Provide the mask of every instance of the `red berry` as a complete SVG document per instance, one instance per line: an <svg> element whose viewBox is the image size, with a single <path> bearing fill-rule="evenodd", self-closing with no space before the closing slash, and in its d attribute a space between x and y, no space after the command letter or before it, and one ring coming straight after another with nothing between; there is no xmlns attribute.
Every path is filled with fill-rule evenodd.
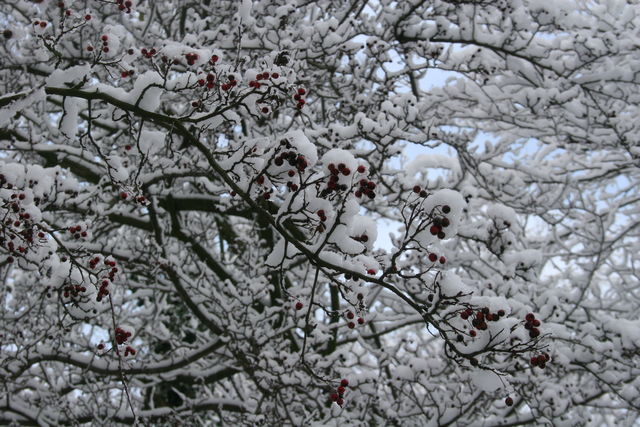
<svg viewBox="0 0 640 427"><path fill-rule="evenodd" d="M440 227L436 225L432 225L430 228L430 233L433 235L437 235L441 230L441 228Z"/></svg>
<svg viewBox="0 0 640 427"><path fill-rule="evenodd" d="M101 38L102 41L108 41L108 36L106 35L102 35Z"/></svg>
<svg viewBox="0 0 640 427"><path fill-rule="evenodd" d="M279 74L274 72L274 73L271 74L271 78L275 79L279 78Z"/></svg>
<svg viewBox="0 0 640 427"><path fill-rule="evenodd" d="M355 323L353 322L348 322L347 326L349 326L347 327L351 329L355 328Z"/></svg>
<svg viewBox="0 0 640 427"><path fill-rule="evenodd" d="M90 14L86 14L88 15L85 15L84 19L87 21L91 20L92 16Z"/></svg>
<svg viewBox="0 0 640 427"><path fill-rule="evenodd" d="M301 302L297 302L295 305L295 309L299 311L300 310L303 308L303 303Z"/></svg>
<svg viewBox="0 0 640 427"><path fill-rule="evenodd" d="M345 387L341 386L340 385L337 389L338 394L342 395L343 394L344 394L346 390Z"/></svg>
<svg viewBox="0 0 640 427"><path fill-rule="evenodd" d="M535 319L535 315L533 313L529 313L525 316L525 320L528 322L533 322Z"/></svg>
<svg viewBox="0 0 640 427"><path fill-rule="evenodd" d="M353 312L349 311L346 316L349 319L353 319L355 316Z"/></svg>
<svg viewBox="0 0 640 427"><path fill-rule="evenodd" d="M297 92L298 92L299 95L303 95L306 94L306 90L303 88L299 88Z"/></svg>
<svg viewBox="0 0 640 427"><path fill-rule="evenodd" d="M342 379L340 384L342 385L340 386L347 387L349 385L349 381L346 379Z"/></svg>
<svg viewBox="0 0 640 427"><path fill-rule="evenodd" d="M340 406L342 406L344 404L344 400L341 398L337 398L339 399L335 402Z"/></svg>
<svg viewBox="0 0 640 427"><path fill-rule="evenodd" d="M365 166L361 165L357 168L358 173L365 173L366 169Z"/></svg>
<svg viewBox="0 0 640 427"><path fill-rule="evenodd" d="M128 196L126 192L121 192L120 194L120 198L124 200L125 198L126 200Z"/></svg>
<svg viewBox="0 0 640 427"><path fill-rule="evenodd" d="M477 334L475 330L470 330L469 334L471 337L475 337Z"/></svg>
<svg viewBox="0 0 640 427"><path fill-rule="evenodd" d="M430 253L428 257L431 262L436 262L438 258L438 256L434 253Z"/></svg>
<svg viewBox="0 0 640 427"><path fill-rule="evenodd" d="M357 322L359 323L357 324L363 325L365 322L364 318L360 317L361 318L358 318Z"/></svg>
<svg viewBox="0 0 640 427"><path fill-rule="evenodd" d="M450 206L446 205L445 204L442 208L442 211L446 214L448 214L451 210Z"/></svg>
<svg viewBox="0 0 640 427"><path fill-rule="evenodd" d="M99 350L103 350L104 349L104 345L105 344L101 343L97 345L97 349Z"/></svg>
<svg viewBox="0 0 640 427"><path fill-rule="evenodd" d="M330 399L335 402L338 401L339 397L337 393L333 393L330 395Z"/></svg>
<svg viewBox="0 0 640 427"><path fill-rule="evenodd" d="M371 275L375 275L376 274L376 270L374 269L368 269L367 272L367 274Z"/></svg>
<svg viewBox="0 0 640 427"><path fill-rule="evenodd" d="M421 190L421 187L419 185L415 185L413 188L413 192L419 194Z"/></svg>
<svg viewBox="0 0 640 427"><path fill-rule="evenodd" d="M512 398L511 397L507 397L505 400L505 404L508 406L513 406L514 403Z"/></svg>
<svg viewBox="0 0 640 427"><path fill-rule="evenodd" d="M443 256L441 256L439 260L440 264L444 264L446 262L446 258Z"/></svg>

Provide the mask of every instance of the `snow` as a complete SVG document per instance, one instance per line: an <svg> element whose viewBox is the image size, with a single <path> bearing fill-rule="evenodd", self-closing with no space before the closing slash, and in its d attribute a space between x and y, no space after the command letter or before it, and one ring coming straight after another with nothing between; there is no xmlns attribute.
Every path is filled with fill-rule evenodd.
<svg viewBox="0 0 640 427"><path fill-rule="evenodd" d="M66 137L71 138L75 137L78 129L78 120L80 108L81 100L75 98L69 97L64 97L64 112L61 118L60 123L60 130Z"/></svg>
<svg viewBox="0 0 640 427"><path fill-rule="evenodd" d="M485 391L483 392L491 393L495 392L504 386L499 376L495 373L490 371L478 369L470 372L470 377L473 384L479 389Z"/></svg>
<svg viewBox="0 0 640 427"><path fill-rule="evenodd" d="M133 89L128 94L126 101L138 106L144 110L153 112L157 110L160 105L160 97L162 92L163 80L157 72L150 70L138 76L135 81Z"/></svg>

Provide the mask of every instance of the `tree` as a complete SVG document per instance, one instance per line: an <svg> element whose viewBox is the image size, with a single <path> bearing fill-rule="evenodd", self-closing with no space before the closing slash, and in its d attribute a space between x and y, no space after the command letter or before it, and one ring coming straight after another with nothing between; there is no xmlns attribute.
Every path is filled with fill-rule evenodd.
<svg viewBox="0 0 640 427"><path fill-rule="evenodd" d="M0 422L27 425L126 424L301 425L351 422L367 425L600 425L617 421L631 425L640 409L639 168L639 17L637 3L611 0L517 1L454 0L300 1L83 1L19 0L0 4L0 86L0 270L3 278L0 347ZM442 85L426 86L433 74L449 78ZM391 230L391 244L375 244Z"/></svg>

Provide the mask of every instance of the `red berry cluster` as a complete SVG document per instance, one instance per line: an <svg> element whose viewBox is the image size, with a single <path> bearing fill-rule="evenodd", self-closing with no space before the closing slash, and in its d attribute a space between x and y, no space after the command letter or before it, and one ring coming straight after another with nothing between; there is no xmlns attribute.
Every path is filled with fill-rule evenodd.
<svg viewBox="0 0 640 427"><path fill-rule="evenodd" d="M331 401L332 401L341 406L344 404L344 395L346 391L346 389L349 385L349 381L346 379L342 379L339 386L336 389L330 396Z"/></svg>
<svg viewBox="0 0 640 427"><path fill-rule="evenodd" d="M65 8L65 3L62 1L58 1L57 4L58 8L63 9ZM65 14L65 16L70 16L72 13L73 12L69 9L68 9L64 12Z"/></svg>
<svg viewBox="0 0 640 427"><path fill-rule="evenodd" d="M109 48L108 37L107 35L102 35L101 38L103 46L102 51L106 53L109 52Z"/></svg>
<svg viewBox="0 0 640 427"><path fill-rule="evenodd" d="M257 89L261 87L262 84L259 82L262 80L267 80L271 77L269 72L264 72L260 73L256 76L255 80L251 80L248 85L253 88ZM274 79L279 77L279 73L273 73L272 78L275 78Z"/></svg>
<svg viewBox="0 0 640 427"><path fill-rule="evenodd" d="M84 292L86 291L86 287L79 285L68 285L63 288L63 296L66 298L72 297L75 298L80 294L78 293Z"/></svg>
<svg viewBox="0 0 640 427"><path fill-rule="evenodd" d="M433 219L433 223L430 229L430 233L435 236L442 240L446 237L446 233L442 230L450 225L450 220L445 217L436 217ZM442 212L447 215L450 211L450 208L447 204L442 207Z"/></svg>
<svg viewBox="0 0 640 427"><path fill-rule="evenodd" d="M355 196L359 198L365 195L371 199L375 198L376 194L374 190L376 186L375 182L363 178L359 182L359 187L354 193Z"/></svg>
<svg viewBox="0 0 640 427"><path fill-rule="evenodd" d="M221 89L224 91L228 91L232 88L236 86L237 86L237 80L236 80L234 75L230 75L226 78L228 79L228 83L225 83L221 85Z"/></svg>
<svg viewBox="0 0 640 427"><path fill-rule="evenodd" d="M126 331L120 327L116 327L115 332L115 340L118 345L125 343L128 339L132 335L131 332Z"/></svg>
<svg viewBox="0 0 640 427"><path fill-rule="evenodd" d="M470 308L465 309L467 310L462 311L460 315L463 320L466 320L473 316L472 323L473 327L479 330L486 330L488 327L487 322L494 321L498 321L500 318L505 316L506 314L504 310L499 310L493 313L490 311L488 307L484 307L480 310L476 311L474 316L474 311ZM475 330L471 329L469 333L470 336L475 337L477 334Z"/></svg>
<svg viewBox="0 0 640 427"><path fill-rule="evenodd" d="M353 320L355 319L355 315L353 311L349 310L345 313L346 320L347 319L348 320L347 327L351 329L355 328L356 324ZM364 325L366 320L362 317L358 317L357 322L360 325Z"/></svg>
<svg viewBox="0 0 640 427"><path fill-rule="evenodd" d="M546 368L546 363L550 361L550 357L548 353L544 353L542 354L537 356L533 356L530 360L532 366L536 367L536 366L542 369Z"/></svg>
<svg viewBox="0 0 640 427"><path fill-rule="evenodd" d="M293 97L297 102L296 108L300 109L304 106L306 102L304 98L302 96L306 94L306 90L303 88L299 88L296 93Z"/></svg>
<svg viewBox="0 0 640 427"><path fill-rule="evenodd" d="M121 71L121 76L122 78L126 78L134 75L135 71L133 70L125 70Z"/></svg>
<svg viewBox="0 0 640 427"><path fill-rule="evenodd" d="M145 49L147 48L142 48L141 50L141 54L145 57L149 59L154 57L157 53L156 49L155 48ZM129 50L128 52L129 54L133 54L133 50Z"/></svg>
<svg viewBox="0 0 640 427"><path fill-rule="evenodd" d="M133 5L133 2L130 0L116 0L116 4L117 4L120 11L125 11L126 9L126 13L131 13Z"/></svg>
<svg viewBox="0 0 640 427"><path fill-rule="evenodd" d="M308 166L308 163L304 155L297 153L293 151L285 151L278 155L274 160L274 164L277 166L282 166L285 161L291 166L296 168L299 172L304 172Z"/></svg>
<svg viewBox="0 0 640 427"><path fill-rule="evenodd" d="M368 242L369 239L367 235L365 234L363 234L359 236L351 236L352 239L361 242Z"/></svg>
<svg viewBox="0 0 640 427"><path fill-rule="evenodd" d="M194 65L197 60L198 60L199 56L197 53L187 53L186 55L185 53L185 58L190 66Z"/></svg>
<svg viewBox="0 0 640 427"><path fill-rule="evenodd" d="M26 193L14 193L8 198L3 199L2 208L6 209L6 213L0 225L0 247L4 248L13 255L19 253L25 255L28 251L30 246L34 244L34 235L38 225L33 220L31 216L25 209L22 204L26 197ZM0 174L0 186L8 189L12 189L13 185L5 180L4 175ZM10 255L5 259L9 264L15 261L14 257ZM41 230L36 236L41 239L45 238L45 234ZM29 186L32 188L35 182L29 179ZM39 198L35 198L34 202L37 206L40 202ZM16 245L16 239L21 242Z"/></svg>
<svg viewBox="0 0 640 427"><path fill-rule="evenodd" d="M136 350L130 346L127 346L125 349L125 351L124 356L126 357L130 355L134 355L136 354Z"/></svg>
<svg viewBox="0 0 640 427"><path fill-rule="evenodd" d="M108 273L104 276L102 278L96 301L99 302L104 298L102 297L109 295L108 287L110 283L114 281L115 275L118 271L116 267L116 262L105 259L104 263L107 268L104 269L105 273L108 269ZM95 257L90 261L90 265L91 269L95 269L96 266L99 261L99 257Z"/></svg>
<svg viewBox="0 0 640 427"><path fill-rule="evenodd" d="M540 335L540 331L538 328L541 323L538 319L536 319L534 313L528 313L525 317L525 326L524 324L525 329L529 330L529 335L532 339L537 337Z"/></svg>
<svg viewBox="0 0 640 427"><path fill-rule="evenodd" d="M45 21L39 21L37 20L33 22L34 27L35 26L38 26L42 28L46 28L47 26L47 22Z"/></svg>
<svg viewBox="0 0 640 427"><path fill-rule="evenodd" d="M426 198L428 195L429 194L418 185L415 185L412 190L413 192L417 194L421 197Z"/></svg>
<svg viewBox="0 0 640 427"><path fill-rule="evenodd" d="M83 231L81 226L80 225L76 225L68 228L68 231L72 234L75 239L86 238L88 234L87 235L87 230Z"/></svg>
<svg viewBox="0 0 640 427"><path fill-rule="evenodd" d="M202 78L198 80L198 85L201 86L206 86L207 89L211 89L215 86L214 82L215 78L215 75L211 73L208 73L205 78Z"/></svg>
<svg viewBox="0 0 640 427"><path fill-rule="evenodd" d="M436 263L434 262L438 261L438 255L434 253L430 253L428 256L428 258L431 262ZM443 256L440 256L439 259L440 264L445 264L446 260L447 259Z"/></svg>

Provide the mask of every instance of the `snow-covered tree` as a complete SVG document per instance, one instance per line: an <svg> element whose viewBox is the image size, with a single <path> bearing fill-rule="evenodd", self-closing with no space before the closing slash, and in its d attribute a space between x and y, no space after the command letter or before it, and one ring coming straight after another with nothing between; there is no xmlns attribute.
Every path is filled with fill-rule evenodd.
<svg viewBox="0 0 640 427"><path fill-rule="evenodd" d="M0 422L21 425L430 425L632 425L640 412L640 386L640 9L636 1L608 0L349 0L76 0L0 1Z"/></svg>

